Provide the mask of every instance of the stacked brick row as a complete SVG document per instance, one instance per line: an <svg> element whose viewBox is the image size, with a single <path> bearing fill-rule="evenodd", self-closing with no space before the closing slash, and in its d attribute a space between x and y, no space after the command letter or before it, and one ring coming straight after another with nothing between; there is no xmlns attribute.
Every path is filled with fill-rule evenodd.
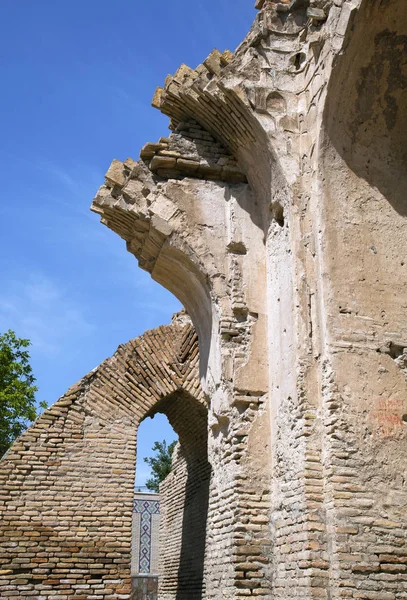
<svg viewBox="0 0 407 600"><path fill-rule="evenodd" d="M391 431L386 437L380 429L371 436L376 454L374 465L362 442L366 435L366 422L354 419L351 409L343 399L332 379L332 374L327 371L324 419L325 437L325 467L324 472L327 507L327 520L335 534L332 550L331 587L331 598L357 598L367 600L390 600L407 598L407 537L406 492L396 488L401 476L405 489L405 473L399 470L399 464L403 464L402 457L404 432ZM387 469L387 496L384 492L380 479L384 469ZM388 455L393 459L390 467Z"/></svg>
<svg viewBox="0 0 407 600"><path fill-rule="evenodd" d="M143 418L157 410L164 399L184 387L189 397L193 392L197 404L203 403L197 375L197 339L190 325L182 317L170 325L151 331L119 348L115 354L73 387L38 419L15 443L0 463L0 598L16 597L39 600L125 600L130 598L131 587L130 568L132 511L134 491L137 428ZM179 352L182 347L182 358L180 362Z"/></svg>
<svg viewBox="0 0 407 600"><path fill-rule="evenodd" d="M223 427L222 434L215 435L218 445L218 451L212 457L212 474L208 520L207 554L205 567L207 579L212 583L207 592L207 598L218 598L222 596L229 598L256 596L269 597L271 584L270 574L271 546L270 513L270 498L269 455L268 440L261 436L262 428L267 426L267 412L261 402L233 409L231 421Z"/></svg>
<svg viewBox="0 0 407 600"><path fill-rule="evenodd" d="M160 541L159 572L166 575L159 578L160 600L171 600L176 597L178 585L178 570L180 562L182 543L182 533L183 507L187 477L187 465L184 457L180 452L180 446L177 446L174 452L171 472L160 486L160 496L161 500L160 513Z"/></svg>
<svg viewBox="0 0 407 600"><path fill-rule="evenodd" d="M296 400L289 399L281 408L278 415L275 464L274 469L276 485L274 503L273 570L275 574L273 588L276 598L299 597L327 598L329 569L325 506L324 505L323 471L321 451L321 432L320 421L314 408L308 404L305 394L300 394Z"/></svg>
<svg viewBox="0 0 407 600"><path fill-rule="evenodd" d="M164 88L157 88L153 100L152 105L171 118L170 129L175 130L180 123L193 119L199 122L203 127L235 152L240 148L255 140L256 127L245 106L245 100L238 90L228 89L223 85L222 76L227 73L227 67L233 56L228 50L222 53L215 49L211 53L203 63L194 70L183 64L173 76L167 76Z"/></svg>
<svg viewBox="0 0 407 600"><path fill-rule="evenodd" d="M224 181L231 183L243 183L247 181L245 176L238 167L237 162L221 143L201 127L195 119L189 119L188 121L179 123L175 131L167 138L160 138L159 143L147 143L141 151L140 157L148 166L151 171L159 177L166 179L179 179L186 177Z"/></svg>

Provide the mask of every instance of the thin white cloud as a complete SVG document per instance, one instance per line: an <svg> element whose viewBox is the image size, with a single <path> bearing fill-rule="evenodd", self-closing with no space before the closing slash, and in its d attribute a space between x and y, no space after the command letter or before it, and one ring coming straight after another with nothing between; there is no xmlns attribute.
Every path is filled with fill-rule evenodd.
<svg viewBox="0 0 407 600"><path fill-rule="evenodd" d="M0 292L0 330L14 329L18 336L30 339L34 351L47 357L53 357L59 355L70 340L77 338L79 342L81 338L92 332L95 328L86 317L81 307L75 304L68 290L60 287L53 281L42 273L30 274L25 281L15 281L9 284L9 289L5 292Z"/></svg>

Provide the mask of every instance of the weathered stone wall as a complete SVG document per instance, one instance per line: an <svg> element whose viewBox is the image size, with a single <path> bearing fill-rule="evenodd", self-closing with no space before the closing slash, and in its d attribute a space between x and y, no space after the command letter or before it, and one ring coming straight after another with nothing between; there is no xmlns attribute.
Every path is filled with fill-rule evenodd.
<svg viewBox="0 0 407 600"><path fill-rule="evenodd" d="M178 433L186 456L193 462L195 457L188 457L195 428L205 430L206 408L197 377L197 336L185 317L180 316L170 325L151 331L119 348L113 356L73 387L38 419L33 426L18 439L0 463L1 492L0 497L0 598L25 597L33 599L84 600L88 598L123 599L130 598L130 564L132 513L134 489L137 426L144 417L157 411L164 411Z"/></svg>
<svg viewBox="0 0 407 600"><path fill-rule="evenodd" d="M322 369L325 388L322 396L325 415L325 472L329 511L327 517L336 534L333 550L331 578L340 588L334 596L381 598L401 598L407 594L407 491L405 477L407 469L406 421L407 405L406 349L407 343L407 276L404 250L407 246L407 143L405 139L407 98L407 15L405 3L396 0L386 3L362 2L359 9L350 15L351 28L345 32L344 45L346 52L334 61L327 94L322 133L320 218L326 222L325 234L324 269L329 275L322 294L329 337L326 341L327 357Z"/></svg>
<svg viewBox="0 0 407 600"><path fill-rule="evenodd" d="M154 168L154 157L141 154L141 161L113 162L92 207L107 225L122 236L143 269L179 297L191 315L199 336L202 384L209 401L209 455L212 469L206 565L207 598L259 595L281 599L354 597L378 600L394 600L407 595L406 497L407 377L407 279L403 249L407 247L406 172L406 66L407 14L403 0L258 0L259 13L249 33L234 55L214 51L194 70L183 65L154 95L153 105L170 117L171 136L182 136L182 123L197 123L233 157L241 179L236 184L224 178L221 171L204 174L203 148L196 148L194 172L178 168L188 147L179 144L168 173Z"/></svg>

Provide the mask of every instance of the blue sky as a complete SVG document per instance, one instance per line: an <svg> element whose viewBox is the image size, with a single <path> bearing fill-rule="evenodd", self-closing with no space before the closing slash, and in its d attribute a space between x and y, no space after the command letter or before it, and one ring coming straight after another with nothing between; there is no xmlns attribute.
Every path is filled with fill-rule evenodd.
<svg viewBox="0 0 407 600"><path fill-rule="evenodd" d="M195 68L214 47L234 50L247 33L255 15L254 0L225 0L132 2L120 4L99 0L71 0L67 2L51 0L8 0L1 3L3 28L0 43L0 130L1 134L0 157L0 332L12 327L19 337L30 337L32 364L39 388L38 399L53 403L68 387L114 352L117 346L149 329L170 321L171 315L180 308L180 303L140 269L120 238L100 224L97 216L89 211L90 204L112 159L138 158L140 148L148 141L155 141L168 132L168 119L149 106L155 88L183 62ZM140 432L138 457L147 456L154 440L172 436L163 419L156 418ZM138 484L145 482L146 470L141 461Z"/></svg>

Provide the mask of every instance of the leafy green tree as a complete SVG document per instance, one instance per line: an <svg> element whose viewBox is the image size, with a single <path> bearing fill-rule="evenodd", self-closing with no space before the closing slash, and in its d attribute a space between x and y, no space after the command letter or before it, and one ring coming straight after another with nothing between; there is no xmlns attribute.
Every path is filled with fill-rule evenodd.
<svg viewBox="0 0 407 600"><path fill-rule="evenodd" d="M156 452L156 456L144 458L144 461L151 467L152 477L146 481L146 486L150 491L159 492L159 485L167 476L170 473L172 464L172 457L174 449L178 441L171 442L167 447L167 442L164 440L161 442L156 441L151 449Z"/></svg>
<svg viewBox="0 0 407 600"><path fill-rule="evenodd" d="M38 390L35 381L30 364L30 356L27 349L30 345L30 340L17 338L14 332L10 330L0 336L0 456L1 458L14 441L28 426L38 416L36 406L35 395ZM46 408L46 403L42 402L39 407Z"/></svg>

